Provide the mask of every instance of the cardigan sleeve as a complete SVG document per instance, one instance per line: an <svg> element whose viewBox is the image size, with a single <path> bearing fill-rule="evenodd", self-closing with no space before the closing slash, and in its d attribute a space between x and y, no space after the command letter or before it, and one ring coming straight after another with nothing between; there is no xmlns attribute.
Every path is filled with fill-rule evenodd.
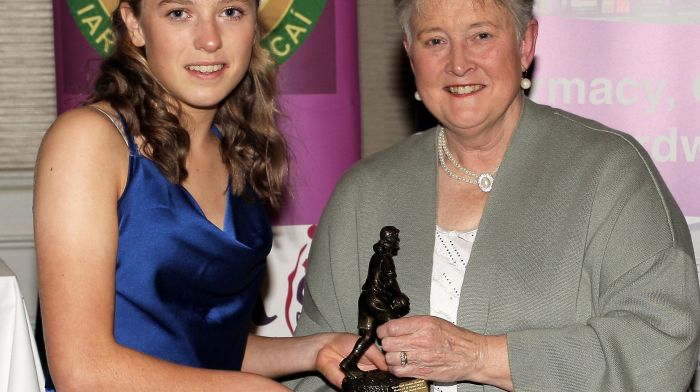
<svg viewBox="0 0 700 392"><path fill-rule="evenodd" d="M686 391L691 380L697 359L700 328L700 295L697 272L690 237L683 216L653 168L635 171L619 166L621 172L601 179L599 200L594 203L588 236L586 261L582 281L589 286L593 308L591 317L583 323L551 328L519 330L507 333L509 359L515 391Z"/></svg>
<svg viewBox="0 0 700 392"><path fill-rule="evenodd" d="M687 254L677 249L669 249L649 257L610 286L602 296L600 311L585 324L546 329L516 331L507 334L512 376L516 391L685 391L693 374L697 354L698 314L697 276Z"/></svg>

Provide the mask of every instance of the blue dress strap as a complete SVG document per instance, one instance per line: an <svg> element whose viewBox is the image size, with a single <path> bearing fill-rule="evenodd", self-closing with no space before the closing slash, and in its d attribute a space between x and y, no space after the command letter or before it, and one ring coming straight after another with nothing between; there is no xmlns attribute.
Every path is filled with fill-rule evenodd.
<svg viewBox="0 0 700 392"><path fill-rule="evenodd" d="M126 122L121 112L117 112L119 117L120 123L122 127L120 130L126 141L131 155L135 156L139 155L137 143L136 145L133 135L127 131L127 127Z"/></svg>

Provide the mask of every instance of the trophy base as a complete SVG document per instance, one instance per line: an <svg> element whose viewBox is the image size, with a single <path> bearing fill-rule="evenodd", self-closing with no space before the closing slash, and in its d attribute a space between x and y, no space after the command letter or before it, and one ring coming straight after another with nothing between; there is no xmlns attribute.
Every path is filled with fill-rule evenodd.
<svg viewBox="0 0 700 392"><path fill-rule="evenodd" d="M367 372L363 372L362 376L355 378L346 377L343 381L342 386L342 392L429 392L430 389L427 381L421 379L407 378L399 378L387 372L376 370Z"/></svg>

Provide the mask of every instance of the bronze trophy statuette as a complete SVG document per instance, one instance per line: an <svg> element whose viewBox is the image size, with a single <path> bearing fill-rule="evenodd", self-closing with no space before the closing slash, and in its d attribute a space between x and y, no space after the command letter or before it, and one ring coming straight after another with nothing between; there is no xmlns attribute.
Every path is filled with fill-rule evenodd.
<svg viewBox="0 0 700 392"><path fill-rule="evenodd" d="M376 330L378 326L389 320L399 318L409 313L409 298L399 289L393 258L399 250L399 230L392 226L384 226L380 232L380 239L373 247L374 253L370 261L367 277L358 300L359 315L358 320L359 338L350 354L339 364L345 375L342 385L342 392L429 392L429 386L427 381L419 379L397 377L388 372L377 370L365 372L359 369L357 365L358 361L363 354L377 339Z"/></svg>

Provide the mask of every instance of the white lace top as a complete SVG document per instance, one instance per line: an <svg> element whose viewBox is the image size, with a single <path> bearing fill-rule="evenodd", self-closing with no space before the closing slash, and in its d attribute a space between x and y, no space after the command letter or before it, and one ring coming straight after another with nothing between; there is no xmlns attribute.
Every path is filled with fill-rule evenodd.
<svg viewBox="0 0 700 392"><path fill-rule="evenodd" d="M466 267L470 257L477 230L461 231L454 231L446 230L436 226L430 301L430 315L439 317L456 324L460 295ZM433 383L433 392L456 392L458 387L454 384Z"/></svg>

